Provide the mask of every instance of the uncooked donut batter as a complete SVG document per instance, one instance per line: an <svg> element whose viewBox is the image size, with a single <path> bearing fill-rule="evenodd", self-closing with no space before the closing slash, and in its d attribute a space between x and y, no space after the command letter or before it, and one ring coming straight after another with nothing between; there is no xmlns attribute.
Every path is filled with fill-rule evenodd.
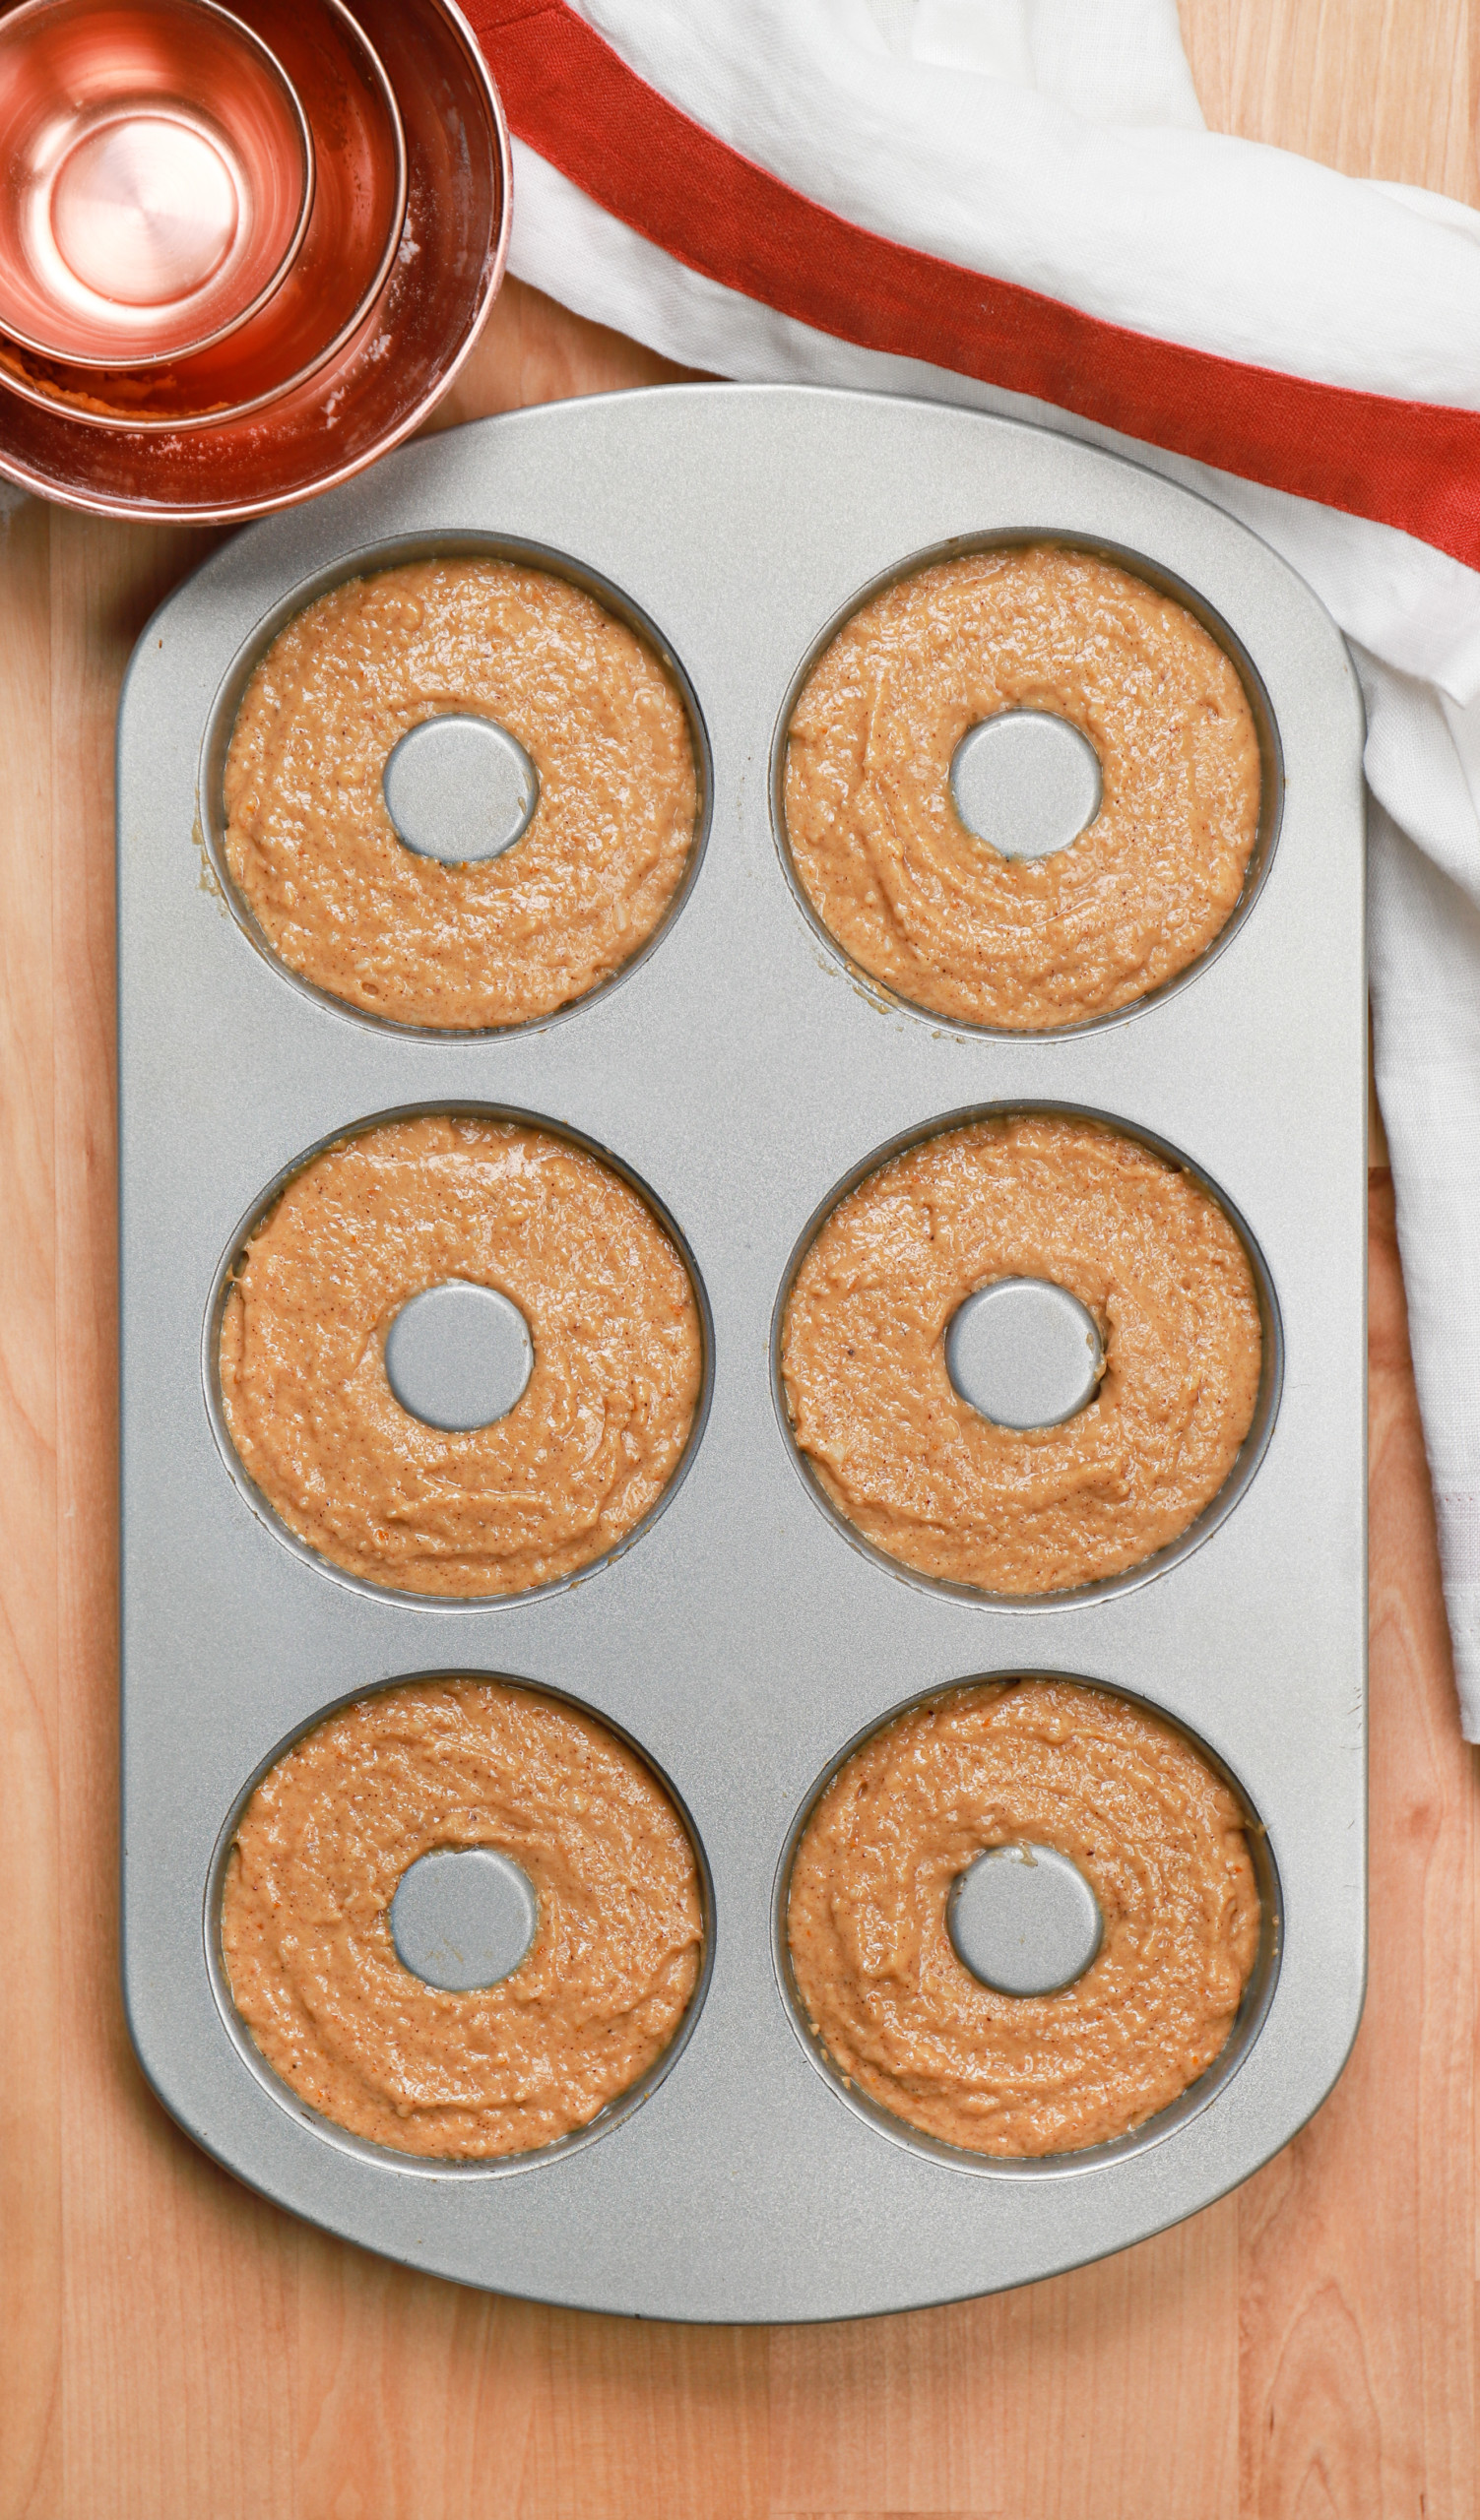
<svg viewBox="0 0 1480 2520"><path fill-rule="evenodd" d="M869 1175L826 1220L800 1268L785 1312L781 1365L796 1440L833 1503L875 1545L920 1572L1001 1594L1044 1594L1080 1586L1132 1568L1181 1534L1223 1485L1252 1421L1261 1376L1261 1329L1255 1280L1241 1238L1219 1204L1190 1176L1133 1140L1091 1121L1039 1114L976 1123L927 1139ZM957 1393L948 1375L943 1342L959 1304L983 1286L1011 1277L1047 1279L1066 1288L1095 1318L1105 1366L1093 1400L1062 1424L1019 1432L992 1423Z"/></svg>
<svg viewBox="0 0 1480 2520"><path fill-rule="evenodd" d="M831 642L804 686L790 725L785 776L785 825L795 870L823 923L862 968L925 1009L977 1025L1022 1031L1073 1026L1126 1004L1186 968L1220 932L1238 901L1258 828L1261 778L1256 729L1233 662L1185 607L1126 571L1085 551L1043 544L982 553L927 568L865 605ZM975 724L1007 710L1043 711L1071 722L1092 743L1101 765L1103 798L1097 816L1071 845L1033 861L1012 859L972 835L957 816L948 782L955 746Z"/></svg>
<svg viewBox="0 0 1480 2520"><path fill-rule="evenodd" d="M234 2002L264 2057L301 2101L353 2133L410 2154L470 2159L528 2151L584 2125L645 2071L672 2042L696 1984L703 1928L693 1849L671 1799L642 1761L598 1720L531 1690L492 1680L419 1681L365 1698L319 1725L280 1759L250 1797L227 1864L222 1920L223 1954ZM388 1912L403 1872L431 1850L493 1847L523 1867L538 1894L539 1923L532 1948L511 1975L488 1988L449 1993L420 1981L400 1963Z"/></svg>
<svg viewBox="0 0 1480 2520"><path fill-rule="evenodd" d="M853 1755L823 1795L798 1848L789 1891L788 1936L795 1981L814 2032L840 2072L879 2105L932 2136L982 2154L1022 2157L1077 2150L1126 2133L1171 2103L1211 2064L1225 2045L1258 1947L1261 1909L1237 1799L1178 1732L1125 1700L1068 1681L1019 1680L967 1687L895 1720ZM1005 1996L981 1984L955 1956L945 1915L951 1883L983 1850L1015 1843L1054 1848L1077 1865L1095 1893L1105 1922L1100 1950L1080 1980L1052 1996Z"/></svg>
<svg viewBox="0 0 1480 2520"><path fill-rule="evenodd" d="M220 1346L221 1390L227 1428L244 1468L282 1520L309 1545L351 1573L406 1592L467 1596L513 1593L565 1576L611 1549L657 1501L682 1457L701 1384L702 1347L696 1300L681 1257L645 1203L611 1168L548 1133L517 1124L438 1114L381 1126L328 1149L292 1180L246 1247L225 1306ZM387 1381L383 1343L398 1310L415 1292L449 1280L492 1287L520 1307L534 1342L534 1368L522 1396L505 1416L469 1433L445 1433L404 1411Z"/></svg>
<svg viewBox="0 0 1480 2520"><path fill-rule="evenodd" d="M251 676L225 765L225 854L231 875L279 957L309 980L353 1005L408 1025L454 1029L498 1028L540 1018L587 994L626 964L656 928L682 879L694 837L698 790L687 716L673 679L652 650L591 597L555 575L500 561L455 558L413 563L335 588L286 626ZM523 743L540 776L539 803L522 840L483 862L445 864L403 846L388 816L380 780L390 751L414 725L451 712L498 721Z"/></svg>

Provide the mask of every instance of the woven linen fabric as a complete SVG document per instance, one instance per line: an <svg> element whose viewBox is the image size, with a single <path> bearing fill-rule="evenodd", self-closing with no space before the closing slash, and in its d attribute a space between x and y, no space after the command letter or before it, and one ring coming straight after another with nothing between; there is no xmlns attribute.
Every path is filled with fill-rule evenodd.
<svg viewBox="0 0 1480 2520"><path fill-rule="evenodd" d="M926 395L1039 421L1151 464L1238 516L1303 574L1352 642L1369 711L1371 969L1378 1090L1391 1154L1412 1335L1466 1738L1480 1739L1480 215L1435 194L1343 176L1278 150L1205 130L1169 0L465 0L508 100L517 156L512 270L562 302L688 365L740 380L800 380ZM817 251L820 213L838 252Z"/></svg>

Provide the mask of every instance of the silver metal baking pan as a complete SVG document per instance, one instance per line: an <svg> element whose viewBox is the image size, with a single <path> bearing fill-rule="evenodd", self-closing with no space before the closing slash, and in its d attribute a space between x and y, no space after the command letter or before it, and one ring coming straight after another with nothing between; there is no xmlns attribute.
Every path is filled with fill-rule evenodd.
<svg viewBox="0 0 1480 2520"><path fill-rule="evenodd" d="M118 732L123 1358L125 1977L135 2044L163 2104L216 2158L274 2200L371 2248L463 2282L604 2310L701 2320L818 2320L906 2308L1026 2282L1124 2246L1211 2202L1285 2143L1332 2086L1356 2029L1364 1979L1364 1421L1365 1030L1360 701L1341 639L1302 582L1229 518L1142 470L1051 434L936 406L800 388L700 387L560 405L455 430L221 549L150 623L129 672ZM542 1594L474 1605L412 1600L344 1579L289 1540L227 1459L214 1426L212 1320L225 1265L274 1183L312 1148L377 1114L452 1104L534 1116L611 1153L675 1224L702 1288L711 1354L709 1403L682 1480L612 1559ZM1111 550L1190 599L1238 658L1261 719L1270 807L1244 905L1213 952L1154 999L1075 1034L1008 1038L928 1018L881 994L817 930L790 879L773 807L777 752L800 672L863 592L928 558L996 539L1051 535ZM789 1442L773 1380L777 1306L811 1221L881 1151L965 1112L1035 1104L1095 1110L1176 1152L1219 1189L1257 1254L1271 1357L1257 1427L1231 1490L1185 1544L1129 1580L1029 1604L995 1602L922 1581L855 1543L826 1508ZM267 1761L325 1709L386 1681L442 1670L510 1675L565 1694L615 1724L671 1782L702 1851L708 1908L707 1975L681 2040L643 2090L550 2151L483 2167L418 2163L346 2138L299 2108L235 2028L215 1953L220 1866L241 1799ZM368 1021L298 984L254 939L219 871L221 751L243 677L282 619L323 585L416 550L529 553L611 594L680 667L700 735L705 833L691 881L651 948L606 990L547 1023L505 1034L432 1038ZM1255 1815L1268 1928L1240 2025L1221 2064L1161 2118L1103 2150L1022 2165L928 2144L838 2086L794 2009L780 1932L787 1854L813 1796L846 1749L899 1707L972 1675L1059 1671L1131 1693L1185 1728L1226 1768Z"/></svg>

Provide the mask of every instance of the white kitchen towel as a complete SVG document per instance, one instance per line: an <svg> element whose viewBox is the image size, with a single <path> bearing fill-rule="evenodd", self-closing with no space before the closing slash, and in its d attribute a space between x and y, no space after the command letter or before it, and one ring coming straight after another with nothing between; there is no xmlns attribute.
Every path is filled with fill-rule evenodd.
<svg viewBox="0 0 1480 2520"><path fill-rule="evenodd" d="M1225 456L1227 471L1102 425L1069 363L1050 402L1009 391L987 377L868 346L878 328L842 310L805 322L772 304L740 245L732 287L670 231L665 246L618 215L624 179L592 180L590 129L574 182L559 133L583 111L546 60L568 52L568 0L467 0L519 130L511 269L556 298L684 363L738 379L799 379L933 396L1040 420L1153 464L1240 516L1305 575L1352 641L1369 708L1371 958L1378 1088L1390 1149L1414 1348L1466 1737L1480 1741L1480 525L1464 481L1469 415L1480 410L1480 214L1413 188L1347 178L1286 153L1205 131L1171 0L580 0L580 14L626 69L746 161L871 236L1039 294L1027 325L1072 308L1108 327L1105 357L1136 359L1138 335L1277 373L1262 389L1275 404L1283 378L1306 379L1360 395L1397 398L1385 458L1368 459L1366 492L1331 462L1330 505L1271 482L1322 488L1318 457L1303 472L1246 454L1257 427L1220 439L1220 419L1259 382L1207 369L1207 406L1171 444ZM1443 414L1411 406L1448 407L1450 486L1422 505L1401 491L1409 450ZM611 152L631 147L631 129L612 127ZM658 177L681 184L681 154Z"/></svg>

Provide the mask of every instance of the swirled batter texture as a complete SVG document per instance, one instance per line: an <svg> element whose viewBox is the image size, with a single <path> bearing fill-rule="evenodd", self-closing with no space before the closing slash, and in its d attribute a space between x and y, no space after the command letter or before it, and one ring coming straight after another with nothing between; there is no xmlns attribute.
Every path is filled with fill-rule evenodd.
<svg viewBox="0 0 1480 2520"><path fill-rule="evenodd" d="M655 1503L680 1461L699 1392L703 1352L695 1297L681 1257L641 1198L610 1167L537 1128L434 1115L387 1124L327 1150L294 1178L249 1242L225 1305L220 1345L221 1391L227 1429L245 1470L288 1528L335 1564L378 1584L414 1593L471 1596L513 1593L561 1578L611 1549ZM384 1364L384 1339L400 1307L417 1292L452 1280L492 1287L519 1306L531 1331L535 1363L522 1397L504 1417L469 1433L446 1433L408 1414L393 1395Z"/></svg>
<svg viewBox="0 0 1480 2520"><path fill-rule="evenodd" d="M785 821L794 867L821 921L862 968L922 1008L973 1024L1019 1031L1072 1026L1126 1005L1184 969L1219 934L1238 901L1257 832L1261 779L1257 738L1243 685L1231 660L1184 606L1118 567L1086 552L1047 544L985 553L927 568L862 607L830 644L804 688L790 726L785 775ZM976 723L1017 709L1050 713L1078 726L1100 758L1103 793L1099 813L1073 844L1036 860L1015 860L971 835L956 813L947 777L957 743Z"/></svg>
<svg viewBox="0 0 1480 2520"><path fill-rule="evenodd" d="M584 2125L645 2071L672 2042L696 1984L703 1927L693 1849L671 1799L644 1764L599 1721L532 1691L493 1681L437 1680L405 1685L362 1700L319 1726L277 1762L249 1799L227 1863L221 1939L232 1999L265 2059L301 2101L354 2134L414 2155L476 2159L531 2150ZM431 1850L491 1847L521 1864L538 1894L537 1936L523 1962L499 1984L468 1992L440 1991L402 1966L388 1917L401 1874Z"/></svg>
<svg viewBox="0 0 1480 2520"><path fill-rule="evenodd" d="M1188 1175L1135 1142L1094 1122L1032 1115L970 1125L926 1140L872 1173L830 1216L804 1259L786 1308L782 1354L784 1385L797 1442L834 1505L875 1545L920 1572L1001 1594L1041 1594L1073 1588L1131 1568L1182 1533L1223 1485L1252 1421L1261 1375L1261 1330L1255 1286L1242 1239L1217 1202ZM992 1422L955 1392L943 1344L958 1305L989 1283L1020 1276L1063 1285L1094 1316L1104 1350L1104 1373L1091 1402L1065 1423L1019 1433Z"/></svg>
<svg viewBox="0 0 1480 2520"><path fill-rule="evenodd" d="M493 560L446 559L413 563L336 588L288 624L255 670L239 710L225 768L225 854L232 877L280 958L306 978L352 1005L411 1026L492 1029L536 1019L584 996L622 968L655 930L681 880L693 843L698 792L687 716L673 680L653 651L591 597L551 574ZM447 865L404 847L389 818L380 781L390 750L414 725L451 712L494 719L519 738L539 772L540 798L525 836L499 857Z"/></svg>
<svg viewBox="0 0 1480 2520"><path fill-rule="evenodd" d="M1077 2150L1126 2133L1171 2103L1213 2062L1227 2042L1258 1946L1261 1908L1237 1799L1180 1733L1123 1700L1072 1682L1026 1680L972 1686L895 1720L853 1755L823 1795L799 1847L790 1886L787 1931L795 1980L813 2031L840 2071L876 2103L930 2135L979 2153L1018 2158ZM956 1956L945 1922L950 1885L982 1851L1014 1843L1055 1849L1078 1866L1099 1900L1104 1927L1099 1953L1078 1982L1052 1996L1004 1996L979 1982Z"/></svg>

